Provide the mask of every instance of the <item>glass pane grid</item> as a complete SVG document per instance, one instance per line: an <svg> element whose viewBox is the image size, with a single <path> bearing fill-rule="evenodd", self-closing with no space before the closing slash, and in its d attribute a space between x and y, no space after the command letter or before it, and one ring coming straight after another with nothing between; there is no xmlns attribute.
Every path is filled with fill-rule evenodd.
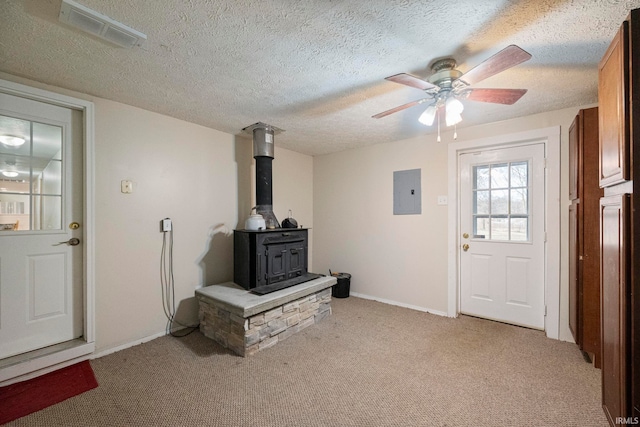
<svg viewBox="0 0 640 427"><path fill-rule="evenodd" d="M23 141L17 146L0 145L0 172L3 176L0 180L0 230L18 230L22 231L49 230L62 230L63 190L62 134L63 129L59 126L0 115L0 134L12 134Z"/></svg>
<svg viewBox="0 0 640 427"><path fill-rule="evenodd" d="M490 240L529 242L529 161L524 161L513 162L474 166L473 171L473 222L474 238Z"/></svg>

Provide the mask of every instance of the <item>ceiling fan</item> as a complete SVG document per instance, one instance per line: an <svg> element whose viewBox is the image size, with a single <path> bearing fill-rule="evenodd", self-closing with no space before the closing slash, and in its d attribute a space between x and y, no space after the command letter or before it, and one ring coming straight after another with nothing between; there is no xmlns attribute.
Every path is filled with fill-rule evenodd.
<svg viewBox="0 0 640 427"><path fill-rule="evenodd" d="M511 105L518 101L527 91L526 89L515 89L471 88L472 85L530 59L532 55L515 45L510 45L470 70L464 74L456 69L456 61L451 58L436 60L431 67L433 73L427 81L407 73L396 74L385 79L390 81L423 90L428 96L424 98L410 102L372 116L374 118L380 118L426 102L430 104L419 118L420 122L428 126L432 125L439 110L445 108L445 122L447 126L455 125L462 120L461 113L465 107L460 100L468 99L475 101Z"/></svg>

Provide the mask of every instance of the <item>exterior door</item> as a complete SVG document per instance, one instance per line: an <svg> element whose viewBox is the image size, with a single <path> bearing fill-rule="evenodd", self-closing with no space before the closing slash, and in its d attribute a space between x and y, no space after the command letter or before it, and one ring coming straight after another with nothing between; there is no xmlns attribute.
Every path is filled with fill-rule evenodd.
<svg viewBox="0 0 640 427"><path fill-rule="evenodd" d="M544 203L545 197L544 164L545 158L544 143L509 148L493 149L480 152L460 154L459 159L460 181L460 227L461 235L459 239L460 281L460 309L461 313L538 329L544 329L545 303L544 293L545 285L544 243L545 237Z"/></svg>
<svg viewBox="0 0 640 427"><path fill-rule="evenodd" d="M0 359L78 338L83 335L83 310L82 279L83 275L82 178L82 114L78 111L6 94L0 95Z"/></svg>

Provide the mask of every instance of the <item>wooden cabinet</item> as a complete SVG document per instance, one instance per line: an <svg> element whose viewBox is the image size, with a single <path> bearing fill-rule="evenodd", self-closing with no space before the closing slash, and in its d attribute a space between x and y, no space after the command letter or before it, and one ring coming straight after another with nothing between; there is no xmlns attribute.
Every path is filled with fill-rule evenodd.
<svg viewBox="0 0 640 427"><path fill-rule="evenodd" d="M600 269L599 202L604 192L599 186L598 165L599 161L598 128L598 108L580 110L569 130L570 197L572 201L569 210L569 295L570 309L569 324L575 340L581 350L589 355L595 367L600 367Z"/></svg>
<svg viewBox="0 0 640 427"><path fill-rule="evenodd" d="M624 22L599 64L599 82L600 130L602 134L600 140L600 159L599 163L600 177L600 186L605 187L624 182L629 179L629 124L629 115L630 111L629 98L629 54L628 42L629 32L629 22Z"/></svg>
<svg viewBox="0 0 640 427"><path fill-rule="evenodd" d="M634 160L630 153L640 153L640 54L640 8L631 12L614 39L599 65L599 124L600 128L599 161L600 184L605 190L600 205L601 295L602 385L603 408L611 425L620 425L620 419L633 420L640 416L640 210L640 179L633 180L634 175L640 178L640 160Z"/></svg>

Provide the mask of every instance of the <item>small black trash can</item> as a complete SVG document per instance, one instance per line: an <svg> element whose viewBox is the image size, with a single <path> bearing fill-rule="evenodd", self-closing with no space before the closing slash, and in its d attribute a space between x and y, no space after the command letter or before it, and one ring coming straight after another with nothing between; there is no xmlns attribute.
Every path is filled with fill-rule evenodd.
<svg viewBox="0 0 640 427"><path fill-rule="evenodd" d="M351 275L347 273L342 273L332 272L330 275L337 278L337 284L332 287L332 297L339 298L345 298L349 297L350 287L350 281Z"/></svg>

